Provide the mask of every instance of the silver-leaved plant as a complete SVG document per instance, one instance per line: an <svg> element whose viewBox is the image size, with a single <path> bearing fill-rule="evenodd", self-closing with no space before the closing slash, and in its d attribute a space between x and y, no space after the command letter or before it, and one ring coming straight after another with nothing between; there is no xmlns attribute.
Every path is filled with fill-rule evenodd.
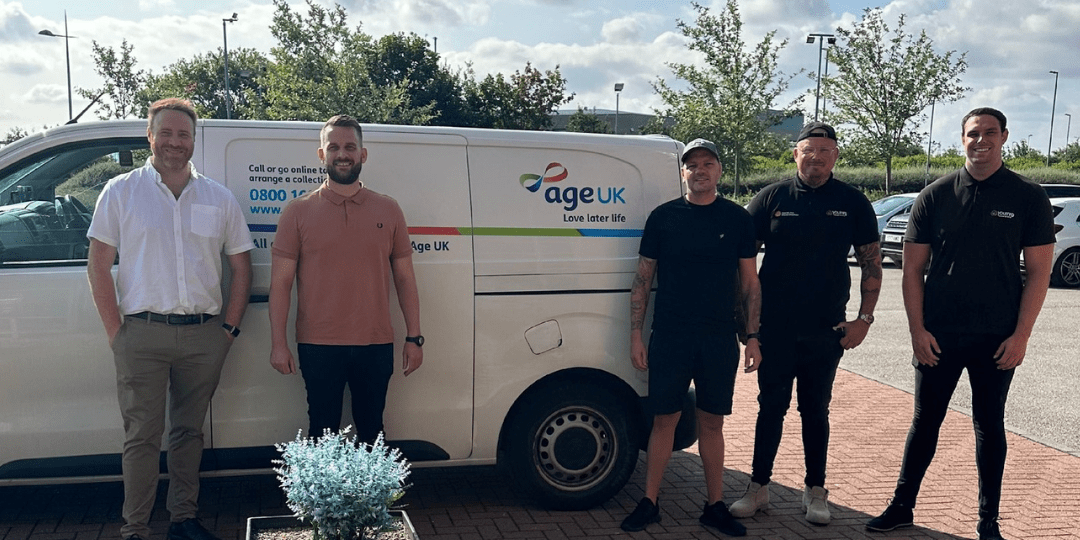
<svg viewBox="0 0 1080 540"><path fill-rule="evenodd" d="M351 426L338 433L327 432L318 439L304 438L299 431L295 440L275 445L283 459L274 460L279 481L286 496L288 507L303 521L312 523L316 540L359 540L394 526L394 519L389 513L390 507L404 495L410 466L398 449L386 447L382 433L373 444L356 444L356 436L348 437Z"/></svg>

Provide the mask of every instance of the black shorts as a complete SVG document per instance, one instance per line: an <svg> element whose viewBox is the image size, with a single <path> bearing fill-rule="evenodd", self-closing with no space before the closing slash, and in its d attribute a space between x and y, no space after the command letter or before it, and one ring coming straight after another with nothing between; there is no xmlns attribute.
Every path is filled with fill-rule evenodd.
<svg viewBox="0 0 1080 540"><path fill-rule="evenodd" d="M735 333L654 330L650 338L648 359L649 367L649 402L652 414L659 415L676 413L682 410L683 401L691 381L695 384L698 409L714 415L731 415L735 379L739 364L739 348Z"/></svg>

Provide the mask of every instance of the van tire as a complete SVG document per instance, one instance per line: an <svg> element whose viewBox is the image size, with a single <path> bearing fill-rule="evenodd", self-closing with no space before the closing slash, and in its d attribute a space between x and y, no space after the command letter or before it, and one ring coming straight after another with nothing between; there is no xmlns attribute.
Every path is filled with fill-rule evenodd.
<svg viewBox="0 0 1080 540"><path fill-rule="evenodd" d="M638 448L634 440L630 413L635 410L632 404L623 403L609 391L595 385L566 383L533 391L512 419L507 434L507 465L516 485L543 507L554 510L582 510L591 508L608 500L622 489L633 473L637 463Z"/></svg>

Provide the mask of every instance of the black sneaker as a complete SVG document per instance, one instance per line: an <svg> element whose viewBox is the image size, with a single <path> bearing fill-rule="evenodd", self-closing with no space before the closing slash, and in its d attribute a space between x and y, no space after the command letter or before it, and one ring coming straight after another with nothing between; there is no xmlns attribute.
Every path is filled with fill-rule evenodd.
<svg viewBox="0 0 1080 540"><path fill-rule="evenodd" d="M197 518L192 518L179 522L173 522L170 526L167 535L167 540L220 540L201 525Z"/></svg>
<svg viewBox="0 0 1080 540"><path fill-rule="evenodd" d="M977 528L978 540L1004 540L1000 533L999 526L997 522L997 518L991 518L989 519L981 519Z"/></svg>
<svg viewBox="0 0 1080 540"><path fill-rule="evenodd" d="M699 520L702 524L716 528L722 533L731 536L741 537L746 535L746 527L734 518L722 500L710 505L706 502L703 513Z"/></svg>
<svg viewBox="0 0 1080 540"><path fill-rule="evenodd" d="M898 528L912 526L913 524L913 510L906 506L896 503L891 503L882 514L868 521L865 526L867 530L881 532L891 531Z"/></svg>
<svg viewBox="0 0 1080 540"><path fill-rule="evenodd" d="M653 503L648 497L643 497L633 512L622 521L621 525L621 529L627 532L635 532L644 530L649 524L661 522L661 517L659 512L658 503Z"/></svg>

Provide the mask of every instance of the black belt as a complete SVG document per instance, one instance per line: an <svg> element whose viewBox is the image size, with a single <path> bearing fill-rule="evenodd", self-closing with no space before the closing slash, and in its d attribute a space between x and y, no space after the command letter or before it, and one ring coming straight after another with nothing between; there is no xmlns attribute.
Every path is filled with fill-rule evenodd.
<svg viewBox="0 0 1080 540"><path fill-rule="evenodd" d="M193 314L189 315L183 314L162 314L146 311L129 315L133 317L153 322L163 323L171 325L187 325L202 324L210 320L215 315L207 314Z"/></svg>

